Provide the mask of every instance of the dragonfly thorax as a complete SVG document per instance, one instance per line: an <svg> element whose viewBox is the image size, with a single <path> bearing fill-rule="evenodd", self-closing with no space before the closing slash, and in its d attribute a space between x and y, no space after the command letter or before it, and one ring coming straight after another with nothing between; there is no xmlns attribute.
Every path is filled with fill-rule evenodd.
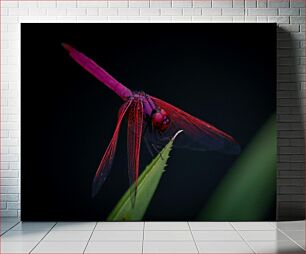
<svg viewBox="0 0 306 254"><path fill-rule="evenodd" d="M157 109L159 110L155 110L152 115L152 124L154 128L162 132L163 132L168 129L168 128L170 124L170 119L168 113L163 109Z"/></svg>

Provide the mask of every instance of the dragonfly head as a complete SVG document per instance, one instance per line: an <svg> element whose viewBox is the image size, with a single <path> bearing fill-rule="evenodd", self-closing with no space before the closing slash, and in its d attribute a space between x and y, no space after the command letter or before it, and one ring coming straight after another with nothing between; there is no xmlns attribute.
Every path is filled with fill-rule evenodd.
<svg viewBox="0 0 306 254"><path fill-rule="evenodd" d="M154 110L152 114L152 124L154 128L162 132L163 132L168 129L168 128L170 124L170 119L168 113L163 109L157 109L159 110Z"/></svg>

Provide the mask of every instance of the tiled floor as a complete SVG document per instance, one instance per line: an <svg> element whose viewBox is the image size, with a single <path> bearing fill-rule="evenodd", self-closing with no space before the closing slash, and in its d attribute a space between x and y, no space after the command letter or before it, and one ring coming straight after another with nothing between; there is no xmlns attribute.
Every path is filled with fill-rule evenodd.
<svg viewBox="0 0 306 254"><path fill-rule="evenodd" d="M305 253L305 221L280 222L159 222L44 222L22 223L15 219L1 218L1 253L125 253L288 253Z"/></svg>

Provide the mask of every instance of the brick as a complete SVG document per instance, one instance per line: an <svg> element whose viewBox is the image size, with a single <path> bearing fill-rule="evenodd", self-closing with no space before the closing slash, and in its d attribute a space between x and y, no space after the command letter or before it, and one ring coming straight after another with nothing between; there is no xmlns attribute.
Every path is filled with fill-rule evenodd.
<svg viewBox="0 0 306 254"><path fill-rule="evenodd" d="M31 8L29 11L29 15L32 16L40 16L47 15L47 9L43 8Z"/></svg>
<svg viewBox="0 0 306 254"><path fill-rule="evenodd" d="M19 1L19 6L17 7L22 8L37 8L38 6L38 2L36 1Z"/></svg>
<svg viewBox="0 0 306 254"><path fill-rule="evenodd" d="M176 8L177 7L192 7L192 0L173 0L172 3L172 7Z"/></svg>
<svg viewBox="0 0 306 254"><path fill-rule="evenodd" d="M289 7L290 3L289 0L269 0L268 3L268 7L277 7L275 8Z"/></svg>
<svg viewBox="0 0 306 254"><path fill-rule="evenodd" d="M302 179L300 178L283 179L277 179L277 185L280 186L280 185L283 186L303 186L305 182L305 179L303 179L304 177Z"/></svg>
<svg viewBox="0 0 306 254"><path fill-rule="evenodd" d="M70 16L85 16L86 14L86 9L84 8L68 8L67 11L67 15Z"/></svg>
<svg viewBox="0 0 306 254"><path fill-rule="evenodd" d="M86 11L86 15L89 16L98 16L99 12L98 8L87 8Z"/></svg>
<svg viewBox="0 0 306 254"><path fill-rule="evenodd" d="M290 7L305 7L305 1L303 0L290 0Z"/></svg>
<svg viewBox="0 0 306 254"><path fill-rule="evenodd" d="M280 8L279 11L279 15L284 16L298 16L300 14L300 10L297 8Z"/></svg>
<svg viewBox="0 0 306 254"><path fill-rule="evenodd" d="M99 8L99 15L104 16L117 16L118 14L118 9L114 8Z"/></svg>
<svg viewBox="0 0 306 254"><path fill-rule="evenodd" d="M171 5L171 0L155 0L157 1L153 0L155 1L150 1L150 7L153 8L169 8L173 5Z"/></svg>
<svg viewBox="0 0 306 254"><path fill-rule="evenodd" d="M12 16L28 16L29 14L29 9L27 8L10 8L9 11L9 15Z"/></svg>
<svg viewBox="0 0 306 254"><path fill-rule="evenodd" d="M233 3L232 0L212 0L212 7L215 8L215 7L219 8L222 7L220 8L228 7L226 8L231 8L233 7Z"/></svg>
<svg viewBox="0 0 306 254"><path fill-rule="evenodd" d="M304 136L304 135L303 131L279 131L279 137L286 138L303 138Z"/></svg>
<svg viewBox="0 0 306 254"><path fill-rule="evenodd" d="M290 142L291 145L294 146L300 146L304 147L305 145L305 140L303 139L291 139ZM301 125L302 127L302 124Z"/></svg>
<svg viewBox="0 0 306 254"><path fill-rule="evenodd" d="M127 17L129 21L138 22L147 22L151 21L150 18L150 17L133 16L129 16Z"/></svg>
<svg viewBox="0 0 306 254"><path fill-rule="evenodd" d="M289 24L280 24L279 27L280 28L283 30L285 31L283 32L298 32L300 31L300 27L299 25Z"/></svg>
<svg viewBox="0 0 306 254"><path fill-rule="evenodd" d="M148 18L151 20L149 21L156 22L168 22L172 21L172 17L168 16L163 16L165 17L161 16L152 16Z"/></svg>
<svg viewBox="0 0 306 254"><path fill-rule="evenodd" d="M19 184L19 180L16 178L4 178L2 175L0 180L1 186L15 186Z"/></svg>
<svg viewBox="0 0 306 254"><path fill-rule="evenodd" d="M125 8L123 7L127 8L128 6L128 1L126 0L124 1L108 1L108 7L113 8Z"/></svg>
<svg viewBox="0 0 306 254"><path fill-rule="evenodd" d="M202 15L205 16L221 16L222 13L221 8L202 8Z"/></svg>
<svg viewBox="0 0 306 254"><path fill-rule="evenodd" d="M161 11L161 15L164 16L182 16L183 14L183 9L181 8L162 8Z"/></svg>
<svg viewBox="0 0 306 254"><path fill-rule="evenodd" d="M18 213L17 214L17 210L5 210L1 211L1 216L4 217L17 217Z"/></svg>
<svg viewBox="0 0 306 254"><path fill-rule="evenodd" d="M4 201L18 201L19 199L19 198L18 194L5 194L1 193L0 195L2 203Z"/></svg>
<svg viewBox="0 0 306 254"><path fill-rule="evenodd" d="M67 1L59 0L61 1L57 1L57 7L60 8L76 8L77 6L77 2L75 1L69 0L71 1Z"/></svg>
<svg viewBox="0 0 306 254"><path fill-rule="evenodd" d="M3 169L1 166L0 176L5 178L18 178L19 176L19 170L1 170Z"/></svg>
<svg viewBox="0 0 306 254"><path fill-rule="evenodd" d="M260 8L252 9L254 8L250 8L248 9L247 10L247 15L252 16L276 16L277 14L277 9L273 8Z"/></svg>
<svg viewBox="0 0 306 254"><path fill-rule="evenodd" d="M300 186L278 186L279 188L279 193L282 194L300 194L298 195L304 194L304 187Z"/></svg>
<svg viewBox="0 0 306 254"><path fill-rule="evenodd" d="M1 193L5 194L9 194L20 193L20 191L19 187L11 186L0 186L1 192Z"/></svg>
<svg viewBox="0 0 306 254"><path fill-rule="evenodd" d="M7 203L5 202L0 202L0 209L2 210L7 208Z"/></svg>
<svg viewBox="0 0 306 254"><path fill-rule="evenodd" d="M268 5L267 0L260 0L258 1L257 2L257 7L260 8L266 8Z"/></svg>
<svg viewBox="0 0 306 254"><path fill-rule="evenodd" d="M282 178L304 178L305 176L305 172L301 171L285 170L280 170L279 173L279 177Z"/></svg>
<svg viewBox="0 0 306 254"><path fill-rule="evenodd" d="M213 16L212 19L213 22L232 22L233 20L233 18L229 16L228 17L226 16Z"/></svg>
<svg viewBox="0 0 306 254"><path fill-rule="evenodd" d="M212 17L210 16L196 16L192 17L192 20L196 22L210 22L212 21Z"/></svg>
<svg viewBox="0 0 306 254"><path fill-rule="evenodd" d="M58 8L54 9L47 9L47 15L50 16L63 16L67 15L67 9L63 8Z"/></svg>
<svg viewBox="0 0 306 254"><path fill-rule="evenodd" d="M305 17L295 16L291 16L290 19L290 23L295 24L304 24L305 22Z"/></svg>
<svg viewBox="0 0 306 254"><path fill-rule="evenodd" d="M119 8L118 11L118 15L121 16L121 15L124 16L139 16L140 12L141 11L137 8Z"/></svg>
<svg viewBox="0 0 306 254"><path fill-rule="evenodd" d="M172 16L172 21L177 22L190 22L192 21L192 17L190 16Z"/></svg>
<svg viewBox="0 0 306 254"><path fill-rule="evenodd" d="M202 7L207 8L212 7L212 3L211 0L194 0L193 3L193 7Z"/></svg>
<svg viewBox="0 0 306 254"><path fill-rule="evenodd" d="M295 201L299 201L303 202L305 199L305 195L281 195L278 197L278 201L287 201L291 202Z"/></svg>
<svg viewBox="0 0 306 254"><path fill-rule="evenodd" d="M302 147L279 147L279 153L282 154L304 154L304 148Z"/></svg>
<svg viewBox="0 0 306 254"><path fill-rule="evenodd" d="M245 14L244 10L245 12L244 8L225 8L223 9L222 10L222 15L225 16L243 16Z"/></svg>
<svg viewBox="0 0 306 254"><path fill-rule="evenodd" d="M19 209L20 209L20 202L7 202L7 208L10 209L14 210Z"/></svg>
<svg viewBox="0 0 306 254"><path fill-rule="evenodd" d="M256 0L245 0L245 7L248 8L255 8L256 6Z"/></svg>
<svg viewBox="0 0 306 254"><path fill-rule="evenodd" d="M151 8L145 9L147 8L143 8L141 9L140 10L140 14L144 16L159 16L160 14L160 9L156 8Z"/></svg>
<svg viewBox="0 0 306 254"><path fill-rule="evenodd" d="M107 1L97 1L91 0L89 1L78 1L77 3L77 7L80 8L106 8L107 6ZM135 1L138 2L145 2L143 1ZM134 1L129 1L132 2L136 2Z"/></svg>
<svg viewBox="0 0 306 254"><path fill-rule="evenodd" d="M57 7L56 2L57 1L39 1L38 3L38 7L41 8L55 8Z"/></svg>
<svg viewBox="0 0 306 254"><path fill-rule="evenodd" d="M257 22L260 23L268 23L268 17L262 16L257 16Z"/></svg>
<svg viewBox="0 0 306 254"><path fill-rule="evenodd" d="M240 23L245 22L244 16L233 16L233 22L235 22Z"/></svg>
<svg viewBox="0 0 306 254"><path fill-rule="evenodd" d="M200 8L184 8L183 11L183 15L186 16L197 16L202 15L202 9Z"/></svg>

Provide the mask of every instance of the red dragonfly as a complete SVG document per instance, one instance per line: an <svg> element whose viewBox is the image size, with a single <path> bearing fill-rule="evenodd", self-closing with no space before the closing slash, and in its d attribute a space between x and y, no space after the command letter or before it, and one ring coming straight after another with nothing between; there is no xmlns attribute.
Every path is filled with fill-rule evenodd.
<svg viewBox="0 0 306 254"><path fill-rule="evenodd" d="M139 91L132 91L118 81L92 60L83 54L67 44L63 43L63 47L67 50L72 58L85 69L118 95L119 95L124 102L119 110L117 124L111 140L102 158L95 175L92 188L92 195L95 196L106 179L110 171L114 159L120 126L125 115L127 118L128 173L130 184L134 186L134 200L136 196L139 171L139 159L141 142L143 138L149 151L153 156L153 151L158 152L171 138L179 130L183 130L183 134L176 140L175 145L177 147L206 151L220 151L225 153L236 154L240 152L240 145L229 135L206 122L195 117L172 105L162 100Z"/></svg>

